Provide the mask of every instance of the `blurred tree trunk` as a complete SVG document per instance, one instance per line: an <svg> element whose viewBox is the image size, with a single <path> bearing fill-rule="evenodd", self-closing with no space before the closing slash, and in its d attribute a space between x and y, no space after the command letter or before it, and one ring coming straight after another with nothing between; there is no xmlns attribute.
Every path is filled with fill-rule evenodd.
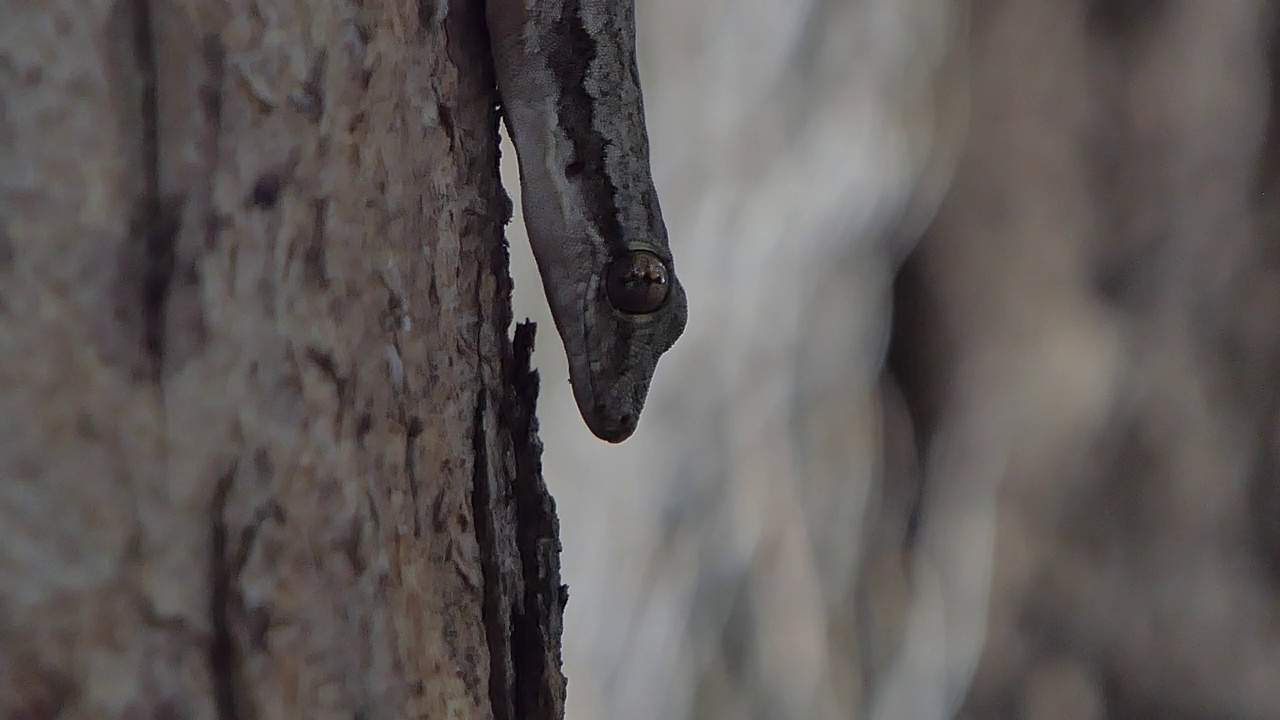
<svg viewBox="0 0 1280 720"><path fill-rule="evenodd" d="M511 318L502 225L510 211L497 174L497 122L481 3L458 0L413 3L149 2L145 0L1 0L0 27L0 718L560 718L564 688L559 651L564 594L558 580L558 525L542 480L533 411L538 382L527 366L533 328L519 329L514 349L506 334Z"/></svg>
<svg viewBox="0 0 1280 720"><path fill-rule="evenodd" d="M972 3L967 81L972 89L968 139L950 193L900 278L891 367L903 388L927 462L915 542L965 551L960 532L944 536L949 517L973 513L973 497L989 497L993 514L990 594L972 625L987 630L962 718L1280 718L1280 483L1277 479L1277 410L1280 406L1280 258L1276 253L1280 54L1280 15L1269 2L991 0Z"/></svg>

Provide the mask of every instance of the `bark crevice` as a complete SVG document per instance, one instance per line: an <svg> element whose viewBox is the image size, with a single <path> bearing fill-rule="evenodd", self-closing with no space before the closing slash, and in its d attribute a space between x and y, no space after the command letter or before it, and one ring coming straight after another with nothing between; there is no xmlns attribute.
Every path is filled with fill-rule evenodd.
<svg viewBox="0 0 1280 720"><path fill-rule="evenodd" d="M473 423L473 447L472 510L484 581L482 612L490 657L489 696L495 720L515 720L513 701L511 695L511 649L509 643L510 617L504 612L507 583L501 569L496 508L491 487L485 427L487 401L485 389L477 392Z"/></svg>
<svg viewBox="0 0 1280 720"><path fill-rule="evenodd" d="M217 482L210 509L211 531L209 569L209 614L211 633L208 657L218 720L241 720L235 693L236 653L230 627L230 613L232 568L228 560L228 535L225 514L227 502L234 480L237 468L233 466Z"/></svg>
<svg viewBox="0 0 1280 720"><path fill-rule="evenodd" d="M139 107L139 125L143 187L134 222L135 237L143 238L143 277L142 286L143 344L153 382L160 384L164 364L165 306L174 266L174 248L180 223L179 204L162 198L160 183L160 140L159 133L157 68L151 4L148 0L134 0L133 17L133 45L141 87Z"/></svg>

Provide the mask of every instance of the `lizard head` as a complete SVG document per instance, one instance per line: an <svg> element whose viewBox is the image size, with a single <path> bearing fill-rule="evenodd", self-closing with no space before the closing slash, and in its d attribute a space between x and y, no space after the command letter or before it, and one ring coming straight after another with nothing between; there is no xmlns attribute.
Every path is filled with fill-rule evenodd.
<svg viewBox="0 0 1280 720"><path fill-rule="evenodd" d="M587 214L562 212L554 198L532 196L525 192L525 219L554 321L566 351L571 385L576 404L587 426L600 439L615 443L625 441L635 431L659 358L671 348L686 328L687 296L676 275L673 259L666 249L665 230L661 225L650 229L655 239L637 238L615 244L603 240ZM544 238L541 232L554 227L556 234Z"/></svg>
<svg viewBox="0 0 1280 720"><path fill-rule="evenodd" d="M627 439L635 431L659 357L672 347L686 326L687 298L677 278L652 176L634 40L634 0L561 0L555 3L528 3L515 0L490 0L488 7L490 38L503 113L518 156L525 224L555 323L568 357L573 394L585 423L598 438L615 443Z"/></svg>
<svg viewBox="0 0 1280 720"><path fill-rule="evenodd" d="M574 322L572 314L556 313L556 318L568 317L570 321L557 327L567 347L585 348L585 352L569 353L570 379L576 403L585 422L596 436L608 442L620 442L630 437L636 428L660 356L670 349L686 327L687 297L675 275L671 258L662 256L656 247L629 250L600 264L602 269L582 293L563 299L579 307L581 322Z"/></svg>

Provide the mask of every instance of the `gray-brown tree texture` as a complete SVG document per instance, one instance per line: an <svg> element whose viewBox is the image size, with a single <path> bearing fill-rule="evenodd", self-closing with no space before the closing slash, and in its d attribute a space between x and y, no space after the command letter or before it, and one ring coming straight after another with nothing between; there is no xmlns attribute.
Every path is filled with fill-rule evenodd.
<svg viewBox="0 0 1280 720"><path fill-rule="evenodd" d="M510 284L502 225L510 206L499 181L497 114L481 3L336 3L54 0L0 5L0 718L147 718L558 718L564 714L559 649L562 608L555 516L541 479L533 410L538 383L527 367L533 332L525 326L511 342Z"/></svg>
<svg viewBox="0 0 1280 720"><path fill-rule="evenodd" d="M1280 713L1280 484L1275 463L1280 361L1280 274L1277 270L1280 8L1265 0L646 0L635 7L654 176L690 306L688 330L661 363L637 434L620 446L602 444L581 424L515 208L511 239L515 316L537 319L538 417L528 329L513 331L503 227L516 168L500 131L479 2L0 2L0 718L462 718L606 720L1117 720L1151 718L1270 720ZM559 520L540 481L538 434ZM560 532L569 605L556 576Z"/></svg>

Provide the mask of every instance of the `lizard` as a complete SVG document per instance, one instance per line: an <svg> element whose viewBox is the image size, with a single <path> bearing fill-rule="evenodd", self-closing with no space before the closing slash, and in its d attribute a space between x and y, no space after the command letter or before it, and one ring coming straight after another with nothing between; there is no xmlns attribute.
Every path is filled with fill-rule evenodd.
<svg viewBox="0 0 1280 720"><path fill-rule="evenodd" d="M516 151L525 226L552 315L568 359L570 384L577 407L588 429L601 440L618 444L634 434L659 359L683 333L687 320L687 296L678 279L650 167L649 146L636 55L635 0L486 0L486 19L502 115Z"/></svg>

